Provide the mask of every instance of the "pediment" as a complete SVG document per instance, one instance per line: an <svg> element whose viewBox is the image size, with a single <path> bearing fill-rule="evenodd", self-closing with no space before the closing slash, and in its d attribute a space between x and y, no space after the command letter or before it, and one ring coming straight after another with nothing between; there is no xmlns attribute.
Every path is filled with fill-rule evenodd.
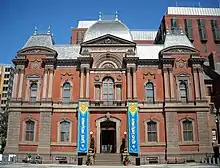
<svg viewBox="0 0 220 168"><path fill-rule="evenodd" d="M57 54L58 53L54 50L50 48L46 47L38 46L33 46L35 47L30 47L24 48L18 51L17 54L18 56L29 55L52 55L56 56Z"/></svg>
<svg viewBox="0 0 220 168"><path fill-rule="evenodd" d="M191 47L185 46L180 46L176 45L178 46L173 46L165 48L162 50L160 52L161 55L172 54L191 54L189 55L193 54L196 55L198 54L199 56L199 50L196 49Z"/></svg>
<svg viewBox="0 0 220 168"><path fill-rule="evenodd" d="M109 34L105 34L107 35L101 36L100 37L87 41L82 43L81 46L97 45L107 45L105 46L111 45L109 46L116 45L129 45L134 46L137 44L135 43L134 42L123 39Z"/></svg>

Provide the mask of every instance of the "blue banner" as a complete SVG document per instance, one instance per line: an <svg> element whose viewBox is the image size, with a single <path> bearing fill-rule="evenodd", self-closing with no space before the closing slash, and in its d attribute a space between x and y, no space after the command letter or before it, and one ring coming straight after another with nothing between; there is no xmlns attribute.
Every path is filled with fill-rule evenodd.
<svg viewBox="0 0 220 168"><path fill-rule="evenodd" d="M87 102L79 102L78 107L79 107L78 112L78 142L77 146L78 150L78 153L88 153L88 129L89 125L88 124L89 116L88 107L89 103Z"/></svg>
<svg viewBox="0 0 220 168"><path fill-rule="evenodd" d="M128 103L128 149L129 153L133 153L138 154L139 152L139 134L138 123L139 125L138 118L138 103L136 102L132 102L134 103Z"/></svg>

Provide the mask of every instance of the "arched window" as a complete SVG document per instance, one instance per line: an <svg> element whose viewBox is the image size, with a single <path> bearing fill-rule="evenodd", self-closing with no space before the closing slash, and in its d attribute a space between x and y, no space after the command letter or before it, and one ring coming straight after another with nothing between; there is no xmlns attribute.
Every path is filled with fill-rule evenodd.
<svg viewBox="0 0 220 168"><path fill-rule="evenodd" d="M65 120L65 121L60 122L60 141L63 142L68 142L70 137L70 122Z"/></svg>
<svg viewBox="0 0 220 168"><path fill-rule="evenodd" d="M112 78L105 78L103 81L103 100L105 105L109 105L113 104L114 96L114 83Z"/></svg>
<svg viewBox="0 0 220 168"><path fill-rule="evenodd" d="M65 82L63 86L63 103L70 103L70 90L71 86L70 83L66 82Z"/></svg>
<svg viewBox="0 0 220 168"><path fill-rule="evenodd" d="M147 102L152 103L154 102L154 87L152 82L148 82L145 86L145 98Z"/></svg>
<svg viewBox="0 0 220 168"><path fill-rule="evenodd" d="M147 122L147 133L148 135L147 134L148 140L148 142L157 142L157 123L155 121L149 120L151 121Z"/></svg>
<svg viewBox="0 0 220 168"><path fill-rule="evenodd" d="M28 141L33 141L34 139L34 128L35 122L31 120L29 120L25 122L25 140Z"/></svg>
<svg viewBox="0 0 220 168"><path fill-rule="evenodd" d="M180 94L180 98L182 102L187 102L187 86L186 82L182 81L181 81L179 85Z"/></svg>
<svg viewBox="0 0 220 168"><path fill-rule="evenodd" d="M193 141L193 125L192 121L191 121L187 119L188 120L184 120L182 123L183 133L183 140L186 141Z"/></svg>
<svg viewBox="0 0 220 168"><path fill-rule="evenodd" d="M34 83L31 84L30 91L30 101L32 102L36 102L37 98L37 96L38 84L34 82Z"/></svg>

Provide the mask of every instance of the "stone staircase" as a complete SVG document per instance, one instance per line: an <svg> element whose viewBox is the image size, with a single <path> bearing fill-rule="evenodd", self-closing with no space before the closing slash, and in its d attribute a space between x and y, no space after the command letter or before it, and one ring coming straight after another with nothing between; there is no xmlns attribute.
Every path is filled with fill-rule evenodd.
<svg viewBox="0 0 220 168"><path fill-rule="evenodd" d="M121 160L121 154L111 153L99 153L101 154L96 154L95 156L95 160L94 165L98 165L113 166L118 166L122 165Z"/></svg>

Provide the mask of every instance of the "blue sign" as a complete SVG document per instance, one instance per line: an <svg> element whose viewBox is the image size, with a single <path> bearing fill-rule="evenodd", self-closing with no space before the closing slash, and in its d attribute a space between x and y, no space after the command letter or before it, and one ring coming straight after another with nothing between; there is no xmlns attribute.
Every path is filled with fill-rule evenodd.
<svg viewBox="0 0 220 168"><path fill-rule="evenodd" d="M138 122L139 124L138 119L138 105L135 101L135 103L128 103L128 149L129 153L134 153L138 154L139 152L139 137Z"/></svg>
<svg viewBox="0 0 220 168"><path fill-rule="evenodd" d="M88 105L89 105L88 102L79 102L78 117L78 142L77 146L78 150L78 153L88 153L88 119L89 121Z"/></svg>

